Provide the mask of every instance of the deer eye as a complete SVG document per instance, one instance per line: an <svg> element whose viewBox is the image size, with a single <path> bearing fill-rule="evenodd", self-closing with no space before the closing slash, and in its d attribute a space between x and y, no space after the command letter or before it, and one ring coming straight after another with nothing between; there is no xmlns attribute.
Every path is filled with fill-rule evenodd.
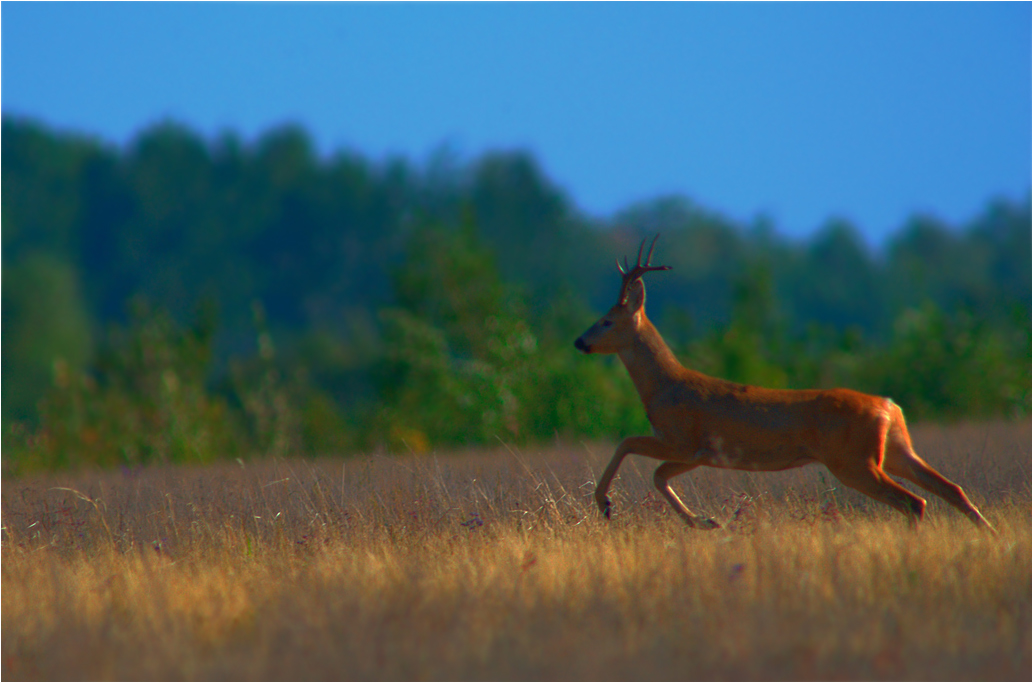
<svg viewBox="0 0 1033 683"><path fill-rule="evenodd" d="M602 321L602 326L603 328L607 328L612 326L613 322L609 320L606 320Z"/></svg>

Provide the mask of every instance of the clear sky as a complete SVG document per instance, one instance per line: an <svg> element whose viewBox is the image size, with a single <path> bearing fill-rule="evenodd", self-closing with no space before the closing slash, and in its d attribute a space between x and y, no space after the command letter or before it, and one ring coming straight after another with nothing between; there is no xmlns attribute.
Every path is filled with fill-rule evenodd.
<svg viewBox="0 0 1033 683"><path fill-rule="evenodd" d="M346 147L378 160L397 153L421 164L444 145L469 160L490 149L528 149L583 212L602 217L633 202L675 192L736 219L749 220L763 213L786 235L808 235L832 216L849 218L875 243L915 212L930 213L957 225L973 217L996 195L1022 200L1030 190L1033 165L1033 3L719 4L353 3L4 3L0 17L0 101L4 113L31 116L58 128L90 133L121 144L155 121L174 118L208 137L230 128L250 139L285 121L303 124L323 152Z"/></svg>

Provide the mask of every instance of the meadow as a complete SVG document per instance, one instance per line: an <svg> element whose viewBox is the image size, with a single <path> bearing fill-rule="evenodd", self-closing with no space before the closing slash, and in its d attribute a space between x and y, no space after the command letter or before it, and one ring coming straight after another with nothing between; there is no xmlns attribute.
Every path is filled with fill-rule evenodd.
<svg viewBox="0 0 1033 683"><path fill-rule="evenodd" d="M612 443L570 443L520 449L501 443L496 448L424 455L239 461L204 467L158 467L3 478L2 487L2 679L850 679L1027 680L1031 677L1031 424L1026 421L913 427L915 450L942 473L960 484L1000 533L990 537L934 496L918 531L910 528L902 516L843 487L820 466L766 475L700 469L673 480L684 502L724 524L710 533L685 528L651 486L652 460L629 457L612 489L616 515L607 523L593 506L592 489L612 451Z"/></svg>

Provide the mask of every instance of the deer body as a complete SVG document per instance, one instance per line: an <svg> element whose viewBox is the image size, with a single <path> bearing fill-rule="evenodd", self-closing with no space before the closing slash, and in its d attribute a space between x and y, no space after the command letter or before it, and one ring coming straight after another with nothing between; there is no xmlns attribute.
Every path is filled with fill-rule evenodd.
<svg viewBox="0 0 1033 683"><path fill-rule="evenodd" d="M635 269L620 269L624 277L618 303L575 342L575 347L587 353L617 353L637 389L655 435L626 438L619 446L597 486L595 499L602 512L609 518L611 505L606 493L625 455L635 453L664 461L654 474L654 484L688 524L701 528L716 528L719 524L691 513L669 486L668 479L699 466L758 471L777 471L817 463L824 464L841 482L893 507L917 522L923 515L926 501L899 485L886 474L898 475L944 498L982 528L993 530L957 485L943 477L914 453L901 409L891 400L846 389L816 390L778 390L733 383L683 367L644 313L645 292L641 277L645 272L667 268L650 266L652 246L645 264L641 264L642 246Z"/></svg>
<svg viewBox="0 0 1033 683"><path fill-rule="evenodd" d="M873 424L889 415L895 405L886 400L873 406L866 395L843 389L827 390L775 390L734 383L708 376L681 366L648 320L644 319L638 337L653 337L652 343L634 344L618 354L635 383L656 437L699 463L715 467L764 471L776 471L818 462L837 440L849 439L848 431L858 417Z"/></svg>

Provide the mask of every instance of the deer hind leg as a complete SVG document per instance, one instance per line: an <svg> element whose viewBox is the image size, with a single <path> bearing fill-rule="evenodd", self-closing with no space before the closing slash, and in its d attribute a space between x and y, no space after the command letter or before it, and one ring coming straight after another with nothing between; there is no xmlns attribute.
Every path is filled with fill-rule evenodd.
<svg viewBox="0 0 1033 683"><path fill-rule="evenodd" d="M607 494L613 479L623 460L629 454L638 454L662 460L670 460L676 457L675 451L657 438L644 436L626 438L620 444L598 483L595 492L595 500L600 510L607 519L611 517L612 504Z"/></svg>
<svg viewBox="0 0 1033 683"><path fill-rule="evenodd" d="M693 514L684 504L670 486L668 482L672 477L677 476L697 467L696 463L666 462L655 470L653 481L656 487L672 506L675 510L690 527L709 530L721 527L719 523L711 519Z"/></svg>
<svg viewBox="0 0 1033 683"><path fill-rule="evenodd" d="M832 473L844 484L892 507L907 516L914 527L922 519L926 504L925 500L907 490L887 475L883 468L883 463L889 430L893 420L892 416L883 414L873 425L868 438L828 460L826 464Z"/></svg>
<svg viewBox="0 0 1033 683"><path fill-rule="evenodd" d="M892 479L873 462L868 467L855 469L846 472L832 470L833 474L844 484L894 508L908 517L914 526L923 518L926 501L920 497L910 492Z"/></svg>
<svg viewBox="0 0 1033 683"><path fill-rule="evenodd" d="M961 487L944 477L919 457L913 450L908 442L899 438L891 438L887 444L883 467L889 473L903 478L938 496L963 513L977 526L996 534L994 529L967 497Z"/></svg>

